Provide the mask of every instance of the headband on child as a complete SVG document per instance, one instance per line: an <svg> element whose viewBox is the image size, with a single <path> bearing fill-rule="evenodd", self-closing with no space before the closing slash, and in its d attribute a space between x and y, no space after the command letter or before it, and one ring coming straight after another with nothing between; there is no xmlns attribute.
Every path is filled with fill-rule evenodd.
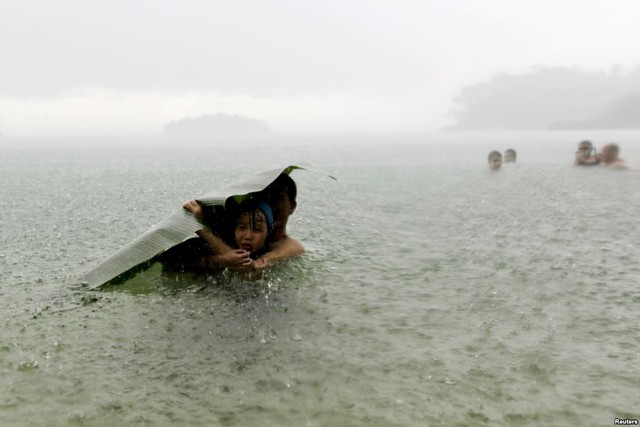
<svg viewBox="0 0 640 427"><path fill-rule="evenodd" d="M265 216L267 225L268 233L270 235L273 229L273 212L271 207L268 203L264 201L261 201L257 203L257 208L263 212Z"/></svg>

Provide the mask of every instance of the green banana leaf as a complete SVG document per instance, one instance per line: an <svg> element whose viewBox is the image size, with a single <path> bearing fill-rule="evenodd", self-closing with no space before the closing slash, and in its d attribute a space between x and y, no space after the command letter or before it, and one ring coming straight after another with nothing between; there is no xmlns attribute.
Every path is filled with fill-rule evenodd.
<svg viewBox="0 0 640 427"><path fill-rule="evenodd" d="M151 259L160 253L194 236L195 232L203 228L202 224L197 221L193 215L182 208L152 227L140 236L120 249L79 278L80 282L93 290L108 282L120 277L129 277L147 269L152 264ZM291 165L284 168L267 171L239 182L222 187L195 199L203 206L224 206L227 199L233 197L237 202L241 202L252 194L263 190L270 184L282 173L289 174L295 169L320 171L308 165ZM324 173L334 180L333 176Z"/></svg>

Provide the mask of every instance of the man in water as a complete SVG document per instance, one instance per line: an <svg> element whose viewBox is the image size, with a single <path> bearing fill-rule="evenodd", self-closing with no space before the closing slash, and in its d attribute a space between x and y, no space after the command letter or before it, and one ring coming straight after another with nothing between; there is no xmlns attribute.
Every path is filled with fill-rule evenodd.
<svg viewBox="0 0 640 427"><path fill-rule="evenodd" d="M579 143L575 158L575 165L580 166L594 166L600 164L600 157L596 155L595 150L591 142L592 141L584 140Z"/></svg>
<svg viewBox="0 0 640 427"><path fill-rule="evenodd" d="M488 156L488 159L489 167L491 171L496 171L500 169L502 164L502 156L500 152L496 151L491 151Z"/></svg>
<svg viewBox="0 0 640 427"><path fill-rule="evenodd" d="M274 263L286 259L302 254L305 247L298 241L288 236L286 229L289 216L294 212L297 206L297 188L295 183L289 175L283 173L259 195L273 207L274 217L273 230L269 238L270 251L255 260L251 259L248 252L243 249L233 249L217 234L210 228L204 228L196 233L206 241L213 252L209 265L216 267L229 268L242 271L262 271ZM185 203L184 208L190 212L202 223L206 223L204 210L194 199Z"/></svg>
<svg viewBox="0 0 640 427"><path fill-rule="evenodd" d="M504 163L515 163L516 161L516 152L514 149L510 148L511 149L507 149L504 153L503 159Z"/></svg>
<svg viewBox="0 0 640 427"><path fill-rule="evenodd" d="M600 157L602 165L611 167L619 169L628 169L624 161L618 157L619 153L619 146L614 143L609 143L603 147Z"/></svg>

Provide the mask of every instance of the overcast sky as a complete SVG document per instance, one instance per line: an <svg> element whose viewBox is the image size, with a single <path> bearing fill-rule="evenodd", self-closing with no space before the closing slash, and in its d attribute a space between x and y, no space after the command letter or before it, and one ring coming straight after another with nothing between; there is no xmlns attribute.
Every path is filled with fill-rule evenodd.
<svg viewBox="0 0 640 427"><path fill-rule="evenodd" d="M640 0L322 0L54 0L0 0L0 133L16 136L87 134L159 134L167 121L213 113L236 114L264 120L278 133L326 133L425 132L449 124L452 100L463 86L485 82L498 73L524 74L536 66L565 66L587 71L611 72L616 65L623 74L640 64Z"/></svg>

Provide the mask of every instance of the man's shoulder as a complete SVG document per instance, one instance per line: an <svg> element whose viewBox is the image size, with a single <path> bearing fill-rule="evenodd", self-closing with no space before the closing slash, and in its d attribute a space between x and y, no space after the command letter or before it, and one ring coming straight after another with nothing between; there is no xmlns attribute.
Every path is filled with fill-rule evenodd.
<svg viewBox="0 0 640 427"><path fill-rule="evenodd" d="M271 243L271 248L274 249L285 247L291 248L295 248L299 250L304 251L304 247L301 242L287 235L285 235L278 240Z"/></svg>

